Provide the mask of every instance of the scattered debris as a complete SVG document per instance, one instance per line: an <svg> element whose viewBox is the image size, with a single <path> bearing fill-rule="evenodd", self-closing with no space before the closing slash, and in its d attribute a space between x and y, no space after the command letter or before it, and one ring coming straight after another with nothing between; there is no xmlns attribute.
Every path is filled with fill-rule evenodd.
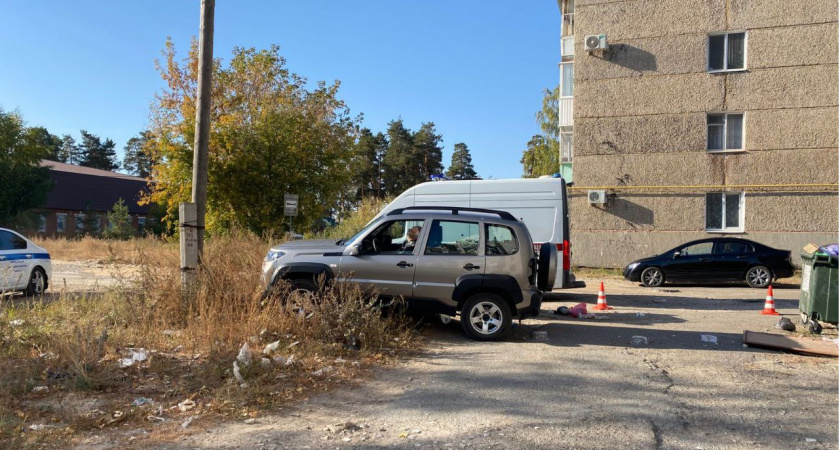
<svg viewBox="0 0 840 450"><path fill-rule="evenodd" d="M252 356L252 354L248 343L246 341L241 348L236 359L240 363L246 366L250 365Z"/></svg>
<svg viewBox="0 0 840 450"><path fill-rule="evenodd" d="M717 337L713 335L701 335L701 341L711 343L717 345L718 343Z"/></svg>
<svg viewBox="0 0 840 450"><path fill-rule="evenodd" d="M10 320L9 324L14 327L22 326L25 322L23 319L16 319L11 321Z"/></svg>
<svg viewBox="0 0 840 450"><path fill-rule="evenodd" d="M144 397L139 397L134 400L131 404L131 406L138 407L148 403L151 403L151 400Z"/></svg>
<svg viewBox="0 0 840 450"><path fill-rule="evenodd" d="M263 351L264 354L268 354L274 351L279 347L280 341L275 341L265 346L264 350Z"/></svg>
<svg viewBox="0 0 840 450"><path fill-rule="evenodd" d="M589 313L582 316L582 317L587 319L602 320L607 320L609 316L603 315L598 315L591 313Z"/></svg>
<svg viewBox="0 0 840 450"><path fill-rule="evenodd" d="M190 417L184 421L181 425L182 428L185 429L190 426L194 419L194 415L193 417Z"/></svg>
<svg viewBox="0 0 840 450"><path fill-rule="evenodd" d="M270 359L268 358L263 357L260 361L261 366L266 369L270 368L272 364Z"/></svg>
<svg viewBox="0 0 840 450"><path fill-rule="evenodd" d="M807 438L806 437L805 442L810 443L816 443L817 441L817 439L811 438Z"/></svg>
<svg viewBox="0 0 840 450"><path fill-rule="evenodd" d="M337 357L335 361L335 363L339 364L347 362L346 361L346 360L340 357Z"/></svg>
<svg viewBox="0 0 840 450"><path fill-rule="evenodd" d="M46 425L42 424L33 424L28 427L30 431L40 431L44 429Z"/></svg>
<svg viewBox="0 0 840 450"><path fill-rule="evenodd" d="M785 317L781 317L774 327L777 329L781 329L787 331L792 332L796 330L796 326L789 318Z"/></svg>
<svg viewBox="0 0 840 450"><path fill-rule="evenodd" d="M39 394L45 394L49 393L49 388L46 386L35 386L31 391L32 393Z"/></svg>
<svg viewBox="0 0 840 450"><path fill-rule="evenodd" d="M245 424L256 424L257 422L258 421L254 418L249 418L244 421Z"/></svg>
<svg viewBox="0 0 840 450"><path fill-rule="evenodd" d="M285 361L284 365L287 366L291 366L297 363L296 362L294 355L292 355Z"/></svg>
<svg viewBox="0 0 840 450"><path fill-rule="evenodd" d="M750 346L755 347L786 350L806 354L830 356L838 357L838 347L834 343L810 338L790 336L766 333L750 331L744 331L743 342Z"/></svg>
<svg viewBox="0 0 840 450"><path fill-rule="evenodd" d="M181 412L186 412L191 410L196 406L195 402L190 399L187 399L177 404L178 408Z"/></svg>
<svg viewBox="0 0 840 450"><path fill-rule="evenodd" d="M233 363L233 374L236 379L239 383L244 383L244 379L241 373L238 361L235 360Z"/></svg>
<svg viewBox="0 0 840 450"><path fill-rule="evenodd" d="M272 358L272 362L277 365L282 365L286 363L286 358L282 356L275 356Z"/></svg>
<svg viewBox="0 0 840 450"><path fill-rule="evenodd" d="M644 336L632 336L630 342L631 346L638 347L648 345L648 338Z"/></svg>
<svg viewBox="0 0 840 450"><path fill-rule="evenodd" d="M300 341L295 341L288 345L286 348L291 348L296 346L300 344Z"/></svg>
<svg viewBox="0 0 840 450"><path fill-rule="evenodd" d="M636 312L635 315L637 317L645 317L646 315L646 313L642 312Z"/></svg>
<svg viewBox="0 0 840 450"><path fill-rule="evenodd" d="M571 316L575 318L578 318L588 313L587 312L586 303L580 303L572 307L569 311Z"/></svg>
<svg viewBox="0 0 840 450"><path fill-rule="evenodd" d="M548 336L547 331L533 331L532 334L532 339L535 341L546 341L548 340Z"/></svg>
<svg viewBox="0 0 840 450"><path fill-rule="evenodd" d="M151 422L164 422L165 420L163 417L159 416L152 415L148 415L145 419Z"/></svg>
<svg viewBox="0 0 840 450"><path fill-rule="evenodd" d="M130 357L123 358L118 361L119 366L123 368L132 366L136 362L140 362L145 361L148 357L148 353L145 349L141 348L142 349L128 349L131 353Z"/></svg>
<svg viewBox="0 0 840 450"><path fill-rule="evenodd" d="M569 315L570 313L570 311L568 307L564 306L560 306L555 310L555 314L562 315Z"/></svg>

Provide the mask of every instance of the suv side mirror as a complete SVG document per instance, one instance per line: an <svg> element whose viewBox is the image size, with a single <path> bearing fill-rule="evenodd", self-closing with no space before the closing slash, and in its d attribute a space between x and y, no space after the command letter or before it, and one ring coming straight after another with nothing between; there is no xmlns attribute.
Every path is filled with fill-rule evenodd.
<svg viewBox="0 0 840 450"><path fill-rule="evenodd" d="M360 256L360 251L358 243L357 245L350 246L347 253L350 256Z"/></svg>
<svg viewBox="0 0 840 450"><path fill-rule="evenodd" d="M675 253L674 251L673 257L675 258L679 258L681 256L681 252L680 251L676 251Z"/></svg>

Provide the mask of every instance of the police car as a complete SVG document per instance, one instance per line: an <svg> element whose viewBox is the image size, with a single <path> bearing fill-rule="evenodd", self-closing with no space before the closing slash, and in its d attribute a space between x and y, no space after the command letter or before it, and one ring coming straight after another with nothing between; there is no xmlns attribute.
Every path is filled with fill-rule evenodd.
<svg viewBox="0 0 840 450"><path fill-rule="evenodd" d="M47 250L36 245L16 232L0 227L0 292L4 293L18 291L22 291L28 296L42 295L48 287L48 283L52 274L50 256Z"/></svg>

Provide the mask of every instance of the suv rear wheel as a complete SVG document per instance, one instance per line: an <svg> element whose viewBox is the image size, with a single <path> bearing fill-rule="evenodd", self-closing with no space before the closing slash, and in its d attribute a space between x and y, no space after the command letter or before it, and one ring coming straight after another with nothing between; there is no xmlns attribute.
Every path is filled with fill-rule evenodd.
<svg viewBox="0 0 840 450"><path fill-rule="evenodd" d="M481 293L470 297L464 305L461 312L461 323L465 333L474 340L496 340L504 333L511 323L511 311L507 303L498 295L490 293Z"/></svg>

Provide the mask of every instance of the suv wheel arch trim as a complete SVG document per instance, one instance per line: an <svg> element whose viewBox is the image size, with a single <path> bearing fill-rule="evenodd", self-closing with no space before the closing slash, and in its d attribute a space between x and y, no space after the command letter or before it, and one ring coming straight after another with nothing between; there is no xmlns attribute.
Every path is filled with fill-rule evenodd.
<svg viewBox="0 0 840 450"><path fill-rule="evenodd" d="M334 277L332 270L325 264L315 263L298 262L287 264L278 268L275 273L270 284L272 286L280 279L287 279L296 278L296 276L301 274L310 276L317 282L317 277L324 276L326 282L330 282Z"/></svg>
<svg viewBox="0 0 840 450"><path fill-rule="evenodd" d="M521 303L523 299L522 292L518 283L514 277L510 275L494 274L475 274L460 276L456 281L456 285L451 297L458 305L459 310L467 300L478 292L483 291L495 293L507 301L513 313L516 314L517 309L517 305Z"/></svg>

